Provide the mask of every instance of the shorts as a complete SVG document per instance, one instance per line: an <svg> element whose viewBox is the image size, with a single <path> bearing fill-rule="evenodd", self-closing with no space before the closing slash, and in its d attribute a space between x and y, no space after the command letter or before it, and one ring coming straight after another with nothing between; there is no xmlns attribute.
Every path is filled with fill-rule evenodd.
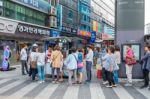
<svg viewBox="0 0 150 99"><path fill-rule="evenodd" d="M77 71L78 73L82 73L83 72L83 68L78 68Z"/></svg>

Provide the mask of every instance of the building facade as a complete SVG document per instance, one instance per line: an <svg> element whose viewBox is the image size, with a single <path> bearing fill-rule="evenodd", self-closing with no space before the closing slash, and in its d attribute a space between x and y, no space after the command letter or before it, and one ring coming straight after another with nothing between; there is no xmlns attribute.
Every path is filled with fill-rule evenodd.
<svg viewBox="0 0 150 99"><path fill-rule="evenodd" d="M92 31L96 31L97 35L97 39L101 39L105 41L106 39L106 41L109 40L114 40L114 36L115 34L114 30L115 14L115 2L112 0L91 0L91 17Z"/></svg>
<svg viewBox="0 0 150 99"><path fill-rule="evenodd" d="M43 1L45 0L0 0L0 54L1 52L0 56L1 56L3 52L3 48L6 46L8 46L11 48L12 52L12 56L18 56L18 55L23 43L27 43L30 46L35 42L42 44L42 41L40 41L42 38L51 36L51 31L54 30L58 30L57 21L57 4L54 4L57 3L58 3L57 0L54 1L56 1L55 3L52 1L54 0ZM13 57L12 61L14 61L17 59L13 59L16 57Z"/></svg>
<svg viewBox="0 0 150 99"><path fill-rule="evenodd" d="M78 19L79 23L79 32L78 30L79 33L78 34L82 36L89 37L91 37L91 32L90 34L91 30L91 25L92 27L91 22L91 0L78 0L78 12L79 18L78 16L79 21Z"/></svg>

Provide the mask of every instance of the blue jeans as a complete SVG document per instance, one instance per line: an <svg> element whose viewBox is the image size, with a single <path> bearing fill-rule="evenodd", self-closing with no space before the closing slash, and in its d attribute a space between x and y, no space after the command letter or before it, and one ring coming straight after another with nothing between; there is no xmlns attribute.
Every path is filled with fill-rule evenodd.
<svg viewBox="0 0 150 99"><path fill-rule="evenodd" d="M113 76L115 84L118 84L119 82L118 77L119 79L118 72L117 70L113 72L114 74L114 78Z"/></svg>
<svg viewBox="0 0 150 99"><path fill-rule="evenodd" d="M44 66L39 66L38 64L38 72L39 80L44 81L45 79Z"/></svg>
<svg viewBox="0 0 150 99"><path fill-rule="evenodd" d="M92 62L88 61L86 61L86 67L87 77L87 81L90 82L92 78L92 71L91 70L92 66Z"/></svg>

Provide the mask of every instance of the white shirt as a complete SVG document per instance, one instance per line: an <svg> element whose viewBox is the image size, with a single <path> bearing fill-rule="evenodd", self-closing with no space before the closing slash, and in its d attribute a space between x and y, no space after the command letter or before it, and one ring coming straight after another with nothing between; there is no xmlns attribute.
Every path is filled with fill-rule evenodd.
<svg viewBox="0 0 150 99"><path fill-rule="evenodd" d="M121 56L119 51L116 51L115 53L116 63L119 64L121 63Z"/></svg>
<svg viewBox="0 0 150 99"><path fill-rule="evenodd" d="M44 66L45 64L45 60L46 56L45 53L38 53L37 58L38 56L37 61L37 65L40 66Z"/></svg>
<svg viewBox="0 0 150 99"><path fill-rule="evenodd" d="M20 56L22 61L23 60L27 60L27 53L25 48L21 49Z"/></svg>
<svg viewBox="0 0 150 99"><path fill-rule="evenodd" d="M36 52L31 52L30 57L32 62L33 61L37 61L38 53Z"/></svg>
<svg viewBox="0 0 150 99"><path fill-rule="evenodd" d="M91 50L89 50L88 54L86 56L86 61L88 61L93 62L93 51Z"/></svg>

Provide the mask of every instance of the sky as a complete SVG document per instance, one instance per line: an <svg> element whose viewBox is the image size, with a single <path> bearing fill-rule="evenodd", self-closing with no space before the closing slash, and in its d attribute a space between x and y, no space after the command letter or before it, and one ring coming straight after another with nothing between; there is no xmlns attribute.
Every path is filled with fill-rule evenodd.
<svg viewBox="0 0 150 99"><path fill-rule="evenodd" d="M150 23L150 0L145 0L145 24L146 24Z"/></svg>

